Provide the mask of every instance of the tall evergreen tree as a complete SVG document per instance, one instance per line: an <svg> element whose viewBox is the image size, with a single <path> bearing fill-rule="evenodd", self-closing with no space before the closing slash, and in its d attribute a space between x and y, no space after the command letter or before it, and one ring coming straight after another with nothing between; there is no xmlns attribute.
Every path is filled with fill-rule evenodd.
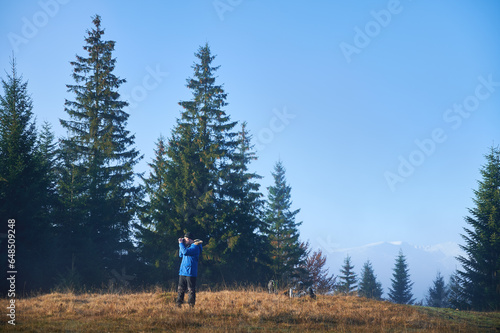
<svg viewBox="0 0 500 333"><path fill-rule="evenodd" d="M347 295L352 293L357 290L357 275L353 272L354 267L351 263L351 259L350 256L345 256L344 263L340 272L339 278L338 291L342 293Z"/></svg>
<svg viewBox="0 0 500 333"><path fill-rule="evenodd" d="M396 260L395 267L393 273L393 277L391 280L392 286L389 290L388 296L390 301L399 304L412 304L416 301L413 298L412 290L413 282L410 281L409 269L406 262L406 259L401 249Z"/></svg>
<svg viewBox="0 0 500 333"><path fill-rule="evenodd" d="M259 191L260 185L255 181L263 177L249 171L249 165L253 160L257 159L255 154L252 150L251 137L246 129L246 123L243 123L238 136L238 145L233 154L231 168L224 179L225 197L221 210L223 214L223 221L227 231L221 238L227 245L224 255L228 264L225 271L226 280L255 283L264 282L263 278L269 276L268 266L270 262L269 254L270 248L264 234L265 226L262 220L262 209L264 202L262 195ZM234 265L238 265L238 270L234 270Z"/></svg>
<svg viewBox="0 0 500 333"><path fill-rule="evenodd" d="M268 187L268 197L265 215L265 219L267 226L268 237L272 247L271 255L272 259L271 267L275 280L279 281L282 285L292 283L294 279L300 278L300 271L298 270L306 254L304 249L300 245L298 228L303 222L295 222L295 218L301 209L291 211L291 187L286 183L285 168L280 160L275 165L273 175L275 185Z"/></svg>
<svg viewBox="0 0 500 333"><path fill-rule="evenodd" d="M88 214L83 194L84 182L84 169L75 164L78 158L78 153L73 143L69 140L66 141L60 140L57 152L56 180L57 182L56 186L58 203L55 210L54 229L56 235L58 250L53 254L56 256L55 260L59 263L57 271L58 277L56 283L56 287L70 288L73 289L80 287L83 282L80 273L79 275L77 269L85 270L85 252L88 245L86 241L85 232L86 225L84 217ZM75 255L80 252L81 257ZM74 262L78 259L77 266ZM91 264L89 259L87 265Z"/></svg>
<svg viewBox="0 0 500 333"><path fill-rule="evenodd" d="M151 170L147 178L143 178L147 200L140 215L140 222L135 225L137 232L136 236L140 240L139 245L140 258L145 267L141 276L149 284L157 283L160 281L175 281L178 274L176 267L177 260L176 251L178 250L177 241L181 230L169 221L173 210L168 186L169 182L167 171L167 144L164 138L160 137L157 142L155 152L155 157L153 161L149 163Z"/></svg>
<svg viewBox="0 0 500 333"><path fill-rule="evenodd" d="M443 278L439 271L433 283L433 286L428 289L428 293L426 297L426 302L427 306L433 307L437 307L441 308L449 306L449 289L446 285Z"/></svg>
<svg viewBox="0 0 500 333"><path fill-rule="evenodd" d="M358 294L363 297L379 300L383 299L382 298L383 291L381 283L377 280L371 262L368 260L364 265L362 270L361 277L359 283L359 289Z"/></svg>
<svg viewBox="0 0 500 333"><path fill-rule="evenodd" d="M211 52L207 43L195 55L200 61L193 65L194 77L187 79L187 86L192 92L193 96L192 100L179 102L184 109L169 143L172 148L167 151L170 159L170 170L169 175L173 178L172 194L171 198L176 211L176 216L173 221L180 230L191 230L197 237L204 238L203 269L208 279L225 280L220 268L227 263L223 255L228 243L223 241L225 230L222 207L225 199L223 185L232 157L232 153L237 144L234 129L236 122L232 122L223 109L227 104L226 100L227 96L222 86L215 83L215 73L220 67L211 65L215 57Z"/></svg>
<svg viewBox="0 0 500 333"><path fill-rule="evenodd" d="M85 47L86 56L76 56L76 61L71 62L75 84L67 86L69 91L75 95L75 100L65 100L65 110L71 119L61 121L62 126L68 131L69 137L61 142L61 158L63 165L60 181L62 200L68 206L64 207L60 230L67 246L65 262L65 266L69 266L72 258L87 284L102 284L109 276L108 271L125 268L133 248L130 236L130 228L141 193L140 188L134 184L135 175L133 169L141 158L138 151L133 147L135 138L126 128L129 115L122 110L129 104L120 99L119 88L125 81L113 74L116 62L112 55L116 42L103 40L104 31L101 27L101 16L97 15L92 18L94 26L87 34Z"/></svg>
<svg viewBox="0 0 500 333"><path fill-rule="evenodd" d="M45 122L42 126L42 130L40 133L38 141L38 149L40 153L41 163L44 170L43 172L47 177L46 191L47 191L51 198L44 210L49 213L53 210L56 203L56 190L57 178L56 174L57 164L57 144L55 141L55 136L50 123Z"/></svg>
<svg viewBox="0 0 500 333"><path fill-rule="evenodd" d="M227 96L222 86L216 83L215 73L219 67L212 64L215 57L211 53L209 45L201 46L195 55L198 60L193 66L194 76L187 80L187 86L192 92L192 99L178 103L183 109L171 136L163 145L161 157L157 154L150 177L145 180L147 192L150 200L145 207L146 214L141 218L142 228L147 227L149 231L143 230L139 232L139 238L159 238L167 254L178 250L177 242L168 238L166 234L178 236L184 231L188 230L204 241L203 256L200 267L200 274L206 283L212 281L224 282L254 280L266 272L261 263L265 263L265 242L261 232L262 224L260 213L262 202L259 186L255 180L261 177L248 171L248 165L256 157L251 149L250 138L244 127L240 133L235 130L236 122L232 122L224 110ZM238 264L239 270L233 269ZM161 206L162 212L158 212Z"/></svg>
<svg viewBox="0 0 500 333"><path fill-rule="evenodd" d="M463 269L458 271L458 277L462 295L469 307L475 310L483 310L496 311L500 309L500 149L492 147L489 153L485 156L487 163L481 169L482 180L478 181L478 189L474 191L475 198L473 200L475 207L469 210L470 216L465 217L465 221L469 224L471 228L464 228L465 232L462 236L466 243L460 247L465 251L465 255L457 258L462 265Z"/></svg>
<svg viewBox="0 0 500 333"><path fill-rule="evenodd" d="M43 260L44 265L43 269L44 273L43 289L53 288L54 284L53 272L58 270L60 263L56 254L61 250L57 241L56 214L60 207L57 189L57 173L59 162L57 159L57 144L51 124L44 122L38 140L38 154L40 161L40 170L43 175L42 182L44 191L40 196L42 204L41 216L46 222L44 223L46 230L38 237L43 237L46 248L49 254Z"/></svg>
<svg viewBox="0 0 500 333"><path fill-rule="evenodd" d="M49 220L51 233L53 232L55 215L58 206L57 183L57 170L58 166L57 153L57 144L55 141L55 136L50 123L44 122L39 136L37 145L38 147L41 168L41 172L44 176L43 179L45 192L43 198L42 213L45 219ZM54 242L50 241L52 243L51 247L54 248Z"/></svg>
<svg viewBox="0 0 500 333"><path fill-rule="evenodd" d="M50 236L50 218L46 210L49 206L49 177L46 173L48 169L44 163L44 157L40 149L33 114L33 107L31 98L28 93L27 84L17 72L15 59L12 59L11 74L7 74L6 80L2 79L3 92L0 96L0 216L5 219L0 232L7 234L7 220L15 220L16 251L15 266L19 273L17 277L17 284L24 286L25 291L35 288L47 288L48 281L44 263L47 255ZM2 246L0 250L2 254L7 251L7 246Z"/></svg>
<svg viewBox="0 0 500 333"><path fill-rule="evenodd" d="M7 80L2 79L3 93L0 97L0 203L0 215L12 219L18 219L20 224L17 228L30 229L23 223L28 223L32 213L37 207L32 207L35 203L32 197L32 187L38 177L37 170L37 161L35 156L37 149L36 145L37 137L35 123L33 119L32 102L27 89L27 84L17 72L15 60L13 59L11 65L11 74L7 74Z"/></svg>

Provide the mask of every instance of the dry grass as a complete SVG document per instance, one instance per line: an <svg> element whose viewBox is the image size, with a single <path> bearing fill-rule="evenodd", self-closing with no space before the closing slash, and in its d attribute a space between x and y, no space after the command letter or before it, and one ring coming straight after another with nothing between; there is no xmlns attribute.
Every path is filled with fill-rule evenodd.
<svg viewBox="0 0 500 333"><path fill-rule="evenodd" d="M489 314L493 320L493 326L486 327L479 325L482 319L471 313L474 320L446 315L425 308L373 301L353 296L320 296L315 301L308 298L290 299L282 295L270 295L264 292L243 291L198 292L196 308L190 309L185 305L181 310L174 306L175 293L158 290L150 292L123 294L103 294L93 293L76 295L72 293L54 293L16 300L16 326L7 324L8 317L4 314L1 316L0 331L13 332L162 332L167 331L200 332L295 331L305 332L318 331L351 332L461 332L496 331L495 325L500 323L500 313ZM0 304L6 314L7 299L1 299Z"/></svg>

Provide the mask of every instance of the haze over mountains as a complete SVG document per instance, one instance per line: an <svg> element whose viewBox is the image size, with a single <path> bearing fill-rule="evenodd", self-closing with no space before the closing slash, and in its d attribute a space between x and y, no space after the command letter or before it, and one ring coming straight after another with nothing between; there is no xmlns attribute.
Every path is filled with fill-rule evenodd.
<svg viewBox="0 0 500 333"><path fill-rule="evenodd" d="M378 281L381 281L384 292L383 298L387 298L389 290L392 284L391 281L396 259L401 249L405 256L409 271L411 281L414 282L413 291L414 298L418 301L425 299L428 289L432 286L438 272L439 271L448 285L450 275L460 266L456 258L459 255L464 253L456 243L450 242L438 244L430 246L416 246L405 242L397 241L393 242L381 242L373 243L357 247L340 249L336 248L321 247L323 254L327 256L327 264L330 272L337 276L340 274L340 270L347 255L351 256L351 262L354 266L354 270L359 278L364 264L367 260L370 260Z"/></svg>

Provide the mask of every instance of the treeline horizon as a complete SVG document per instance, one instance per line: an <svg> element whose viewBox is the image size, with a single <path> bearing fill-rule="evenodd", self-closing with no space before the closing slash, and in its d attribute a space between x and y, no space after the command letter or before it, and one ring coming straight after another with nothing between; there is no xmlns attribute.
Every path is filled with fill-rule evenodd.
<svg viewBox="0 0 500 333"><path fill-rule="evenodd" d="M14 57L0 96L0 214L3 220L1 233L7 230L7 220L15 220L16 244L15 256L19 288L26 292L62 289L108 288L112 290L157 285L170 286L177 281L179 264L177 239L188 231L204 242L199 272L199 286L266 285L272 278L280 287L291 286L300 281L324 293L334 291L351 294L355 279L347 262L338 281L325 269L326 258L320 250L313 252L300 237L296 216L300 210L292 210L291 187L287 182L285 165L278 160L271 171L274 183L262 193L258 180L263 177L249 170L249 166L257 157L245 122L233 121L225 110L227 94L215 75L218 69L208 43L199 48L186 86L192 93L192 99L179 102L180 113L169 137L159 137L147 174L137 174L133 169L143 157L135 147L135 136L127 130L128 102L121 99L119 88L126 80L113 75L116 60L113 56L115 41L104 41L100 15L95 15L85 38L84 54L71 61L73 81L66 86L72 97L64 102L66 117L59 121L68 134L56 140L50 124L46 123L38 130L33 118L33 104L26 83L17 71ZM453 307L496 310L500 307L500 237L493 236L500 232L500 149L493 147L481 172L483 176L470 217L465 218L471 229L465 229L463 249L468 256L457 258L464 267L454 275ZM402 252L395 268L395 278L389 296L396 303L414 303ZM363 270L360 286L362 296L376 298L381 288L370 265ZM0 253L6 259L7 247L2 238ZM473 287L480 282L485 288Z"/></svg>

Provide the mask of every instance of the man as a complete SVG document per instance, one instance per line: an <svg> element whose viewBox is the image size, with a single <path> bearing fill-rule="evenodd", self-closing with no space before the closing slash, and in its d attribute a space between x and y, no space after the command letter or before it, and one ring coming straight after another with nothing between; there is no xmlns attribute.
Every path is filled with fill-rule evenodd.
<svg viewBox="0 0 500 333"><path fill-rule="evenodd" d="M277 292L277 289L276 284L274 280L270 280L268 283L268 292L269 294L273 294Z"/></svg>
<svg viewBox="0 0 500 333"><path fill-rule="evenodd" d="M178 296L176 302L177 306L180 308L184 301L184 295L187 288L188 296L188 304L193 308L195 304L196 294L196 281L198 266L198 260L202 250L201 240L193 240L193 235L188 231L184 236L184 238L179 238L179 255L182 259L179 272Z"/></svg>

